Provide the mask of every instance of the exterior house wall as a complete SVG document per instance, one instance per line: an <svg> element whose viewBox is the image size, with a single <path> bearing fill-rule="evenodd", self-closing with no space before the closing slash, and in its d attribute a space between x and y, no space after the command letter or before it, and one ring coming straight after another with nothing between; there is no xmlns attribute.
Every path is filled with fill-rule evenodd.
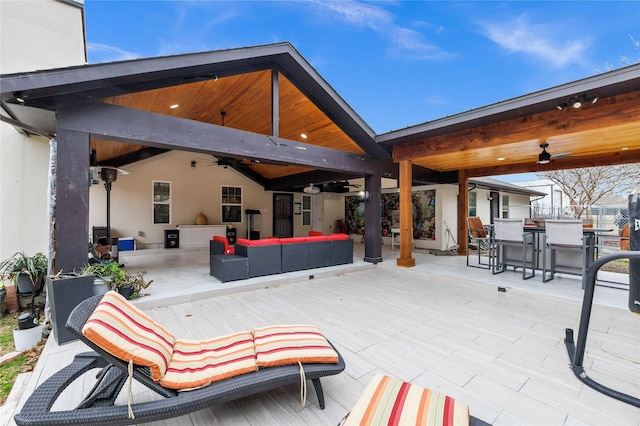
<svg viewBox="0 0 640 426"><path fill-rule="evenodd" d="M48 191L49 147L47 138L39 136L26 136L8 124L0 122L0 221L0 259L4 259L19 251L24 251L28 254L48 251L49 239ZM84 30L83 4L51 0L41 1L0 1L0 73L5 74L84 64L86 60Z"/></svg>
<svg viewBox="0 0 640 426"><path fill-rule="evenodd" d="M265 237L272 234L272 191L264 191L262 187L231 168L225 168L215 165L213 157L182 151L173 151L125 166L128 175L120 175L112 185L111 196L111 221L112 235L122 237L134 237L139 248L148 247L164 247L164 229L175 229L177 225L194 225L198 214L201 212L208 217L208 224L222 224L221 199L221 186L235 186L242 187L242 222L230 224L237 229L237 236L243 238L247 237L247 220L244 212L247 208L260 210L262 214L261 236ZM153 181L171 181L171 224L153 224L152 207L152 197ZM90 226L106 226L106 191L102 181L97 185L90 187ZM196 168L191 168L191 161L196 161Z"/></svg>
<svg viewBox="0 0 640 426"><path fill-rule="evenodd" d="M525 195L509 194L500 194L503 195L509 195L509 217L514 218L530 218L530 197Z"/></svg>

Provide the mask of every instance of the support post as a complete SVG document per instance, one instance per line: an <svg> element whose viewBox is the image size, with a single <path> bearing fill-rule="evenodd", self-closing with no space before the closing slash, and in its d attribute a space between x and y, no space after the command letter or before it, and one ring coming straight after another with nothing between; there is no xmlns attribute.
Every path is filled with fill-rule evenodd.
<svg viewBox="0 0 640 426"><path fill-rule="evenodd" d="M466 220L468 213L468 202L469 198L468 191L469 186L468 182L469 178L467 172L464 170L460 170L458 177L458 198L457 196L458 203L457 208L458 216L457 221L458 239L459 245L457 251L458 255L466 256L468 244L468 225Z"/></svg>
<svg viewBox="0 0 640 426"><path fill-rule="evenodd" d="M50 252L54 255L51 264L51 273L56 273L60 271L69 272L82 267L88 261L89 209L89 169L90 137L88 133L65 130L61 125L64 121L64 114L59 114L58 119L56 173L53 177L54 182L55 194L49 194L50 198L55 200L55 215L51 217L53 228L50 237Z"/></svg>
<svg viewBox="0 0 640 426"><path fill-rule="evenodd" d="M381 174L365 175L365 194L368 193L369 200L365 196L365 252L364 261L372 263L377 263L382 262L381 247Z"/></svg>
<svg viewBox="0 0 640 426"><path fill-rule="evenodd" d="M415 267L415 260L412 256L412 246L413 242L412 233L413 226L412 213L412 164L410 160L402 160L399 164L400 192L399 190L400 206L400 256L397 260L397 266L408 267Z"/></svg>

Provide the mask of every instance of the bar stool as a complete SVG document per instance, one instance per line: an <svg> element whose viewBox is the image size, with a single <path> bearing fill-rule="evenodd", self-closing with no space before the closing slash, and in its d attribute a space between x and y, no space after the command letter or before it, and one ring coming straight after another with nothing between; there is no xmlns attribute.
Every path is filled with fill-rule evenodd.
<svg viewBox="0 0 640 426"><path fill-rule="evenodd" d="M545 230L542 247L543 255L543 272L542 281L547 282L553 279L556 271L556 257L558 251L582 253L580 270L581 276L585 276L588 259L587 252L587 238L585 238L583 231L583 224L582 220L553 220L549 219L545 221ZM549 268L547 268L547 251L550 251L550 263ZM547 279L547 272L550 272L550 278ZM574 266L564 265L570 268L577 268Z"/></svg>
<svg viewBox="0 0 640 426"><path fill-rule="evenodd" d="M497 274L505 271L509 260L507 254L507 247L520 248L522 251L521 262L509 264L515 268L522 267L523 271L523 280L529 279L535 276L535 248L533 234L524 230L524 219L520 218L504 219L494 218L494 234L492 247L495 252L493 259L493 266L492 273ZM530 262L532 274L527 275L527 252L531 251L531 257Z"/></svg>

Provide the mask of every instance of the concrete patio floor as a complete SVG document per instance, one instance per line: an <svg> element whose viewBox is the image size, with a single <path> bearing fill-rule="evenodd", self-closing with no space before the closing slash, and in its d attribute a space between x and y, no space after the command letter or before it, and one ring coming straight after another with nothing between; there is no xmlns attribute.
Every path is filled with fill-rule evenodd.
<svg viewBox="0 0 640 426"><path fill-rule="evenodd" d="M564 276L543 284L539 276L523 282L521 274L510 271L497 275L465 265L466 257L430 254L425 250L415 250L416 267L407 269L395 266L398 250L383 246L384 262L374 265L362 261L364 245L354 243L354 264L251 279L224 284L209 276L208 249L143 250L120 253L127 270L146 269L154 282L147 290L148 294L134 303L181 338L203 338L275 323L316 323L345 358L347 367L343 374L323 379L327 408L321 411L311 390L305 408L300 405L298 388L294 386L217 406L182 417L154 423L172 425L272 424L335 425L348 412L374 373L384 373L454 396L470 404L471 415L495 425L640 425L640 410L587 388L573 375L563 340L565 327L578 329L583 292L579 278ZM598 285L584 364L589 376L611 388L640 397L640 320L627 309L628 291ZM75 354L88 349L78 341L59 346L50 338L37 366L26 385L16 411L39 382L69 363ZM134 402L153 397L142 387L135 389ZM62 396L59 408L72 403L76 395ZM608 279L628 278L612 275Z"/></svg>

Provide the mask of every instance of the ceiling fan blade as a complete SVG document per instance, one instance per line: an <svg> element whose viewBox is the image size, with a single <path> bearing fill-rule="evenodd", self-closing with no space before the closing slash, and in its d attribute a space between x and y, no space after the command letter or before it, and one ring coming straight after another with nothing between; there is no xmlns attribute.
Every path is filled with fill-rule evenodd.
<svg viewBox="0 0 640 426"><path fill-rule="evenodd" d="M551 157L554 158L563 157L567 157L571 155L573 153L571 152L563 152L559 153L551 154Z"/></svg>

